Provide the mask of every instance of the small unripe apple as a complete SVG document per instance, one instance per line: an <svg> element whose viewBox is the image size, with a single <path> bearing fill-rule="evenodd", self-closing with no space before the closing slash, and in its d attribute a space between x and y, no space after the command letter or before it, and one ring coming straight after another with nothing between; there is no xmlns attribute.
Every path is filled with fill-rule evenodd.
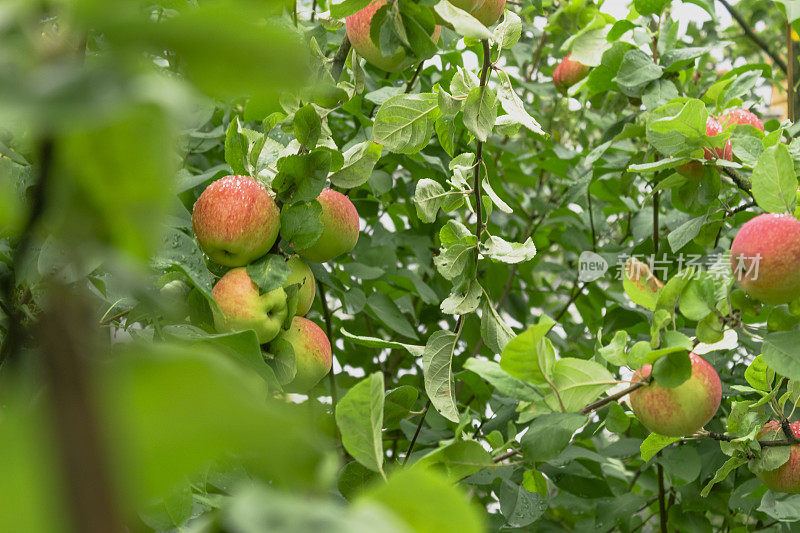
<svg viewBox="0 0 800 533"><path fill-rule="evenodd" d="M704 157L708 160L713 160L719 158L731 161L733 160L732 146L730 140L728 140L723 148L717 148L713 150L706 148L704 150ZM710 137L716 136L724 130L723 126L715 119L709 116L707 119L706 131L706 135Z"/></svg>
<svg viewBox="0 0 800 533"><path fill-rule="evenodd" d="M773 470L755 473L756 475L767 488L773 491L788 493L800 493L800 445L795 444L791 446L789 460L779 467ZM769 421L758 434L758 440L786 440L780 424L777 421ZM795 437L800 438L800 421L795 421L789 425Z"/></svg>
<svg viewBox="0 0 800 533"><path fill-rule="evenodd" d="M280 227L280 212L273 199L265 187L250 176L226 176L209 185L195 202L192 215L192 225L201 248L214 261L225 266L240 266L245 265L266 254L276 241Z"/></svg>
<svg viewBox="0 0 800 533"><path fill-rule="evenodd" d="M324 189L317 199L322 207L321 221L323 228L322 234L314 244L298 251L301 258L311 262L324 262L335 258L342 254L349 252L355 247L359 234L359 216L355 207L347 196L331 189Z"/></svg>
<svg viewBox="0 0 800 533"><path fill-rule="evenodd" d="M800 297L800 222L791 215L768 213L757 216L745 223L734 238L731 249L731 266L735 279L747 294L768 304L776 305L790 302Z"/></svg>
<svg viewBox="0 0 800 533"><path fill-rule="evenodd" d="M311 307L315 296L315 279L312 271L306 263L296 257L292 257L286 262L290 269L290 273L284 286L285 287L296 284L300 285L298 293L298 301L296 313L297 316L303 316L307 314Z"/></svg>
<svg viewBox="0 0 800 533"><path fill-rule="evenodd" d="M330 371L332 364L332 354L330 342L321 328L313 322L303 317L294 317L288 330L283 331L277 338L292 344L296 366L296 374L294 379L285 387L288 392L307 392L312 388Z"/></svg>
<svg viewBox="0 0 800 533"><path fill-rule="evenodd" d="M505 8L506 0L485 0L472 10L470 14L485 26L490 26L496 23L500 18Z"/></svg>
<svg viewBox="0 0 800 533"><path fill-rule="evenodd" d="M568 89L588 75L590 67L579 62L570 59L571 54L568 54L556 67L553 73L553 80L556 87L560 92L566 94Z"/></svg>
<svg viewBox="0 0 800 533"><path fill-rule="evenodd" d="M372 18L379 9L387 3L383 0L375 0L364 8L345 19L346 32L351 45L360 56L373 65L388 72L398 72L409 66L413 58L408 57L405 49L399 47L391 57L383 55L380 49L372 40L370 35ZM431 35L431 40L437 43L442 29L437 25Z"/></svg>
<svg viewBox="0 0 800 533"><path fill-rule="evenodd" d="M702 163L696 160L693 160L688 162L681 165L677 166L675 170L680 174L688 179L695 181L699 181L703 176L704 171Z"/></svg>
<svg viewBox="0 0 800 533"><path fill-rule="evenodd" d="M763 122L753 113L751 111L740 108L734 108L726 111L720 119L719 122L723 127L727 127L731 125L740 125L749 124L764 132L764 127Z"/></svg>
<svg viewBox="0 0 800 533"><path fill-rule="evenodd" d="M269 342L277 336L288 313L286 295L282 287L260 295L259 287L252 281L244 266L228 271L213 288L212 296L218 307L220 312L214 311L214 320L217 330L221 332L232 332L250 329L255 331L260 345Z"/></svg>
<svg viewBox="0 0 800 533"><path fill-rule="evenodd" d="M675 388L666 388L654 381L631 392L629 396L631 406L636 416L645 427L654 432L665 436L678 437L692 434L704 426L715 415L721 400L721 381L715 369L699 355L691 353L690 358L692 368L690 378ZM640 381L649 376L651 372L651 365L647 364L633 374L633 382Z"/></svg>

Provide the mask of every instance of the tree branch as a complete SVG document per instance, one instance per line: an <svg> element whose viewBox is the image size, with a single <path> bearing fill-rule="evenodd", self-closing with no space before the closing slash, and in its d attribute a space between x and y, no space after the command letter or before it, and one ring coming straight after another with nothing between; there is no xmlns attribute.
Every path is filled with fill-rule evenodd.
<svg viewBox="0 0 800 533"><path fill-rule="evenodd" d="M341 443L338 427L335 420L335 412L338 401L338 393L335 380L335 369L332 363L328 376L329 384L331 395L331 412L334 417L334 431L338 442ZM326 329L326 332L329 342L332 337L332 327L331 314L328 305L324 286L321 281L317 281ZM332 359L336 358L333 352L335 345L332 341L331 344ZM339 443L341 453L344 454L344 450Z"/></svg>
<svg viewBox="0 0 800 533"><path fill-rule="evenodd" d="M668 518L665 500L664 477L663 466L659 463L657 463L658 493L658 498L660 522L660 531L663 533L668 533L667 524Z"/></svg>
<svg viewBox="0 0 800 533"><path fill-rule="evenodd" d="M616 393L600 399L586 406L579 411L582 413L587 414L621 398L643 386L649 383L649 380L633 383L625 389Z"/></svg>
<svg viewBox="0 0 800 533"><path fill-rule="evenodd" d="M772 51L764 40L753 31L751 25L746 22L734 7L733 8L727 0L719 0L726 9L743 30L745 34L749 39L766 53L774 62L782 72L787 73L787 64L782 58Z"/></svg>

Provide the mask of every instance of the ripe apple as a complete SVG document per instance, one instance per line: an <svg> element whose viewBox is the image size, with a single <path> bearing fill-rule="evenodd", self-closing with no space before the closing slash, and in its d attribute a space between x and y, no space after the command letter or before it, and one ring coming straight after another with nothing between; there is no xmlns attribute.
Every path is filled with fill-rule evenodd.
<svg viewBox="0 0 800 533"><path fill-rule="evenodd" d="M751 111L740 108L735 108L726 111L720 119L719 122L723 127L727 127L731 125L740 125L749 124L764 132L764 127L763 122L753 113Z"/></svg>
<svg viewBox="0 0 800 533"><path fill-rule="evenodd" d="M378 68L390 72L398 72L409 66L411 59L407 56L405 48L398 48L392 56L382 55L380 48L371 40L371 22L374 15L386 2L382 0L375 0L364 8L345 19L346 31L349 40L352 46L359 55ZM437 43L442 29L437 25L431 35L431 40Z"/></svg>
<svg viewBox="0 0 800 533"><path fill-rule="evenodd" d="M296 374L294 379L285 387L288 392L307 392L317 384L330 370L332 366L332 354L330 342L324 332L317 324L303 317L296 317L292 319L291 327L280 334L277 338L285 341L292 345L294 352L296 367Z"/></svg>
<svg viewBox="0 0 800 533"><path fill-rule="evenodd" d="M315 296L315 278L309 266L297 257L292 257L286 262L291 271L284 286L285 287L296 284L300 284L296 314L298 316L303 316L307 314L311 307Z"/></svg>
<svg viewBox="0 0 800 533"><path fill-rule="evenodd" d="M568 89L588 75L590 67L579 62L570 59L571 54L568 54L556 67L553 73L553 78L556 88L565 95Z"/></svg>
<svg viewBox="0 0 800 533"><path fill-rule="evenodd" d="M729 161L733 160L732 147L730 140L728 140L723 148L717 148L713 151L707 148L704 149L704 155L705 159L710 160L721 158ZM724 130L723 126L716 120L710 116L707 118L706 135L712 137L717 135Z"/></svg>
<svg viewBox="0 0 800 533"><path fill-rule="evenodd" d="M251 177L245 176L225 176L208 186L194 204L192 216L192 225L201 248L214 261L225 266L240 266L245 265L266 254L276 241L280 227L280 212L274 201L264 186Z"/></svg>
<svg viewBox="0 0 800 533"><path fill-rule="evenodd" d="M359 218L357 210L347 196L331 189L324 189L317 199L322 207L321 222L323 226L323 233L314 244L298 251L301 258L311 262L325 262L350 251L355 247L359 234Z"/></svg>
<svg viewBox="0 0 800 533"><path fill-rule="evenodd" d="M768 304L776 305L790 302L800 297L800 270L797 265L800 264L800 222L791 215L768 213L757 216L745 223L735 236L731 249L731 266L734 277L747 294Z"/></svg>
<svg viewBox="0 0 800 533"><path fill-rule="evenodd" d="M251 329L256 332L260 344L264 344L274 339L279 333L288 313L286 295L282 287L263 294L259 294L259 289L249 276L245 267L239 267L229 271L217 282L212 291L212 296L218 307L220 312L214 311L214 320L216 328L222 332L231 332Z"/></svg>
<svg viewBox="0 0 800 533"><path fill-rule="evenodd" d="M506 0L485 0L470 12L472 15L485 26L490 26L494 24L499 20L505 8Z"/></svg>
<svg viewBox="0 0 800 533"><path fill-rule="evenodd" d="M789 460L779 467L773 470L760 472L756 475L766 487L773 491L788 493L800 493L800 445L795 444L791 446ZM778 421L769 421L758 434L758 440L785 440L785 436ZM800 421L794 421L790 426L795 437L800 438Z"/></svg>
<svg viewBox="0 0 800 533"><path fill-rule="evenodd" d="M691 353L690 357L692 369L690 378L675 388L663 387L654 381L630 393L629 398L633 411L642 424L651 431L662 435L676 437L693 434L707 423L715 414L719 406L721 398L721 383L718 374L710 364L698 355ZM651 372L651 365L647 364L635 372L633 378L634 383L649 376Z"/></svg>

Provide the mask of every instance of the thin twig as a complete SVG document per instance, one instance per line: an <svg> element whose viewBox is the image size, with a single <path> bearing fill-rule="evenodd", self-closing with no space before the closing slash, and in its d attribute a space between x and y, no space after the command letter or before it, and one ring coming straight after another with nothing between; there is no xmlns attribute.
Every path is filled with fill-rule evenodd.
<svg viewBox="0 0 800 533"><path fill-rule="evenodd" d="M337 438L337 442L341 442L338 427L335 421L335 413L338 402L338 393L335 380L335 368L333 363L328 374L329 385L331 396L331 412L334 417L334 431ZM319 290L321 303L323 311L323 316L325 323L327 336L329 340L332 338L332 328L331 313L328 305L324 286L320 280L317 284ZM332 359L336 359L333 351L335 344L331 342ZM340 450L343 455L345 450L342 448Z"/></svg>
<svg viewBox="0 0 800 533"><path fill-rule="evenodd" d="M576 288L571 295L568 301L556 315L554 319L557 323L561 319L568 309L581 293L583 289L586 285L586 283L581 283L580 285L576 285Z"/></svg>
<svg viewBox="0 0 800 533"><path fill-rule="evenodd" d="M410 93L416 80L424 65L424 61L421 61L418 66L415 70L404 91L406 94Z"/></svg>
<svg viewBox="0 0 800 533"><path fill-rule="evenodd" d="M421 414L420 419L415 432L408 448L405 455L402 465L405 466L412 452L424 421L428 410L431 404L431 400L428 399L423 410Z"/></svg>
<svg viewBox="0 0 800 533"><path fill-rule="evenodd" d="M658 498L660 522L660 529L662 533L668 533L667 524L667 520L668 520L665 500L664 477L663 467L661 463L657 463L658 491Z"/></svg>
<svg viewBox="0 0 800 533"><path fill-rule="evenodd" d="M514 456L520 453L522 451L519 449L513 449L493 458L492 460L494 463L498 463L504 460Z"/></svg>
<svg viewBox="0 0 800 533"><path fill-rule="evenodd" d="M746 36L765 52L784 73L787 73L787 64L781 57L772 51L764 40L757 34L753 30L751 24L744 20L742 16L733 8L727 0L719 0L726 9L743 30Z"/></svg>

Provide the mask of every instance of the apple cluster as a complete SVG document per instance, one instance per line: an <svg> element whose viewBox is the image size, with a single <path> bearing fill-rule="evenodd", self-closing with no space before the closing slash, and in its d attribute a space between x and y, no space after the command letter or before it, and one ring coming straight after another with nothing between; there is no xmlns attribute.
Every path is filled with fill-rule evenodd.
<svg viewBox="0 0 800 533"><path fill-rule="evenodd" d="M212 296L218 308L213 311L215 326L219 332L254 330L261 344L284 342L292 346L296 365L296 376L285 388L293 392L306 392L318 383L332 368L332 354L330 341L318 325L304 317L309 311L315 297L315 278L307 262L326 262L350 251L355 247L359 234L359 218L355 207L347 196L330 189L324 189L316 200L322 207L321 216L322 234L313 244L299 249L293 248L297 255L281 256L276 245L280 230L281 211L266 187L250 176L224 176L209 185L195 202L192 215L193 229L201 248L212 261L230 268L213 287ZM247 267L270 253L284 261L289 273L282 287L263 293L251 277ZM296 294L296 305L290 305L289 294ZM271 264L259 261L258 266ZM294 316L288 316L294 306Z"/></svg>
<svg viewBox="0 0 800 533"><path fill-rule="evenodd" d="M713 137L721 133L729 126L742 125L750 125L764 132L764 124L755 114L748 110L739 108L726 111L720 118L709 116L706 122L706 136ZM675 168L678 173L691 180L700 180L704 174L703 165L700 161L693 160ZM704 147L704 158L709 161L720 159L733 161L732 141L728 140L723 148L708 149Z"/></svg>

